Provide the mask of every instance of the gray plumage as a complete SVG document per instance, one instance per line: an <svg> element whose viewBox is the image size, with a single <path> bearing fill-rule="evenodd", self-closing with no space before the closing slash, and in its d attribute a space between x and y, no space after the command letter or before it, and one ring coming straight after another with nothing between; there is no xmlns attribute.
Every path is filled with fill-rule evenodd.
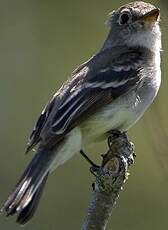
<svg viewBox="0 0 168 230"><path fill-rule="evenodd" d="M122 131L126 131L140 118L153 101L158 91L160 84L160 61L161 35L159 25L159 10L153 5L139 1L131 3L121 7L109 15L108 25L110 26L110 32L105 42L100 51L85 63L80 66L73 72L71 77L57 92L45 108L39 118L30 136L27 148L27 152L38 144L37 152L25 171L18 183L14 191L2 208L8 215L19 214L17 221L21 224L25 223L31 218L35 211L37 206L49 173L72 157L76 153L87 146L105 139L109 130L114 129L118 129Z"/></svg>

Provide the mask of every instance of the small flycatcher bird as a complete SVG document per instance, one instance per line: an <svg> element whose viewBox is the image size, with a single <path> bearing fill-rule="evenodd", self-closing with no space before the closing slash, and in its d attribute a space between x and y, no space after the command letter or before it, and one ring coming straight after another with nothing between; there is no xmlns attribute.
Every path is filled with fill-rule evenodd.
<svg viewBox="0 0 168 230"><path fill-rule="evenodd" d="M109 16L108 24L110 28L109 34L100 51L90 59L75 70L71 76L56 93L44 109L41 114L30 136L27 148L27 152L31 150L34 146L38 145L35 155L27 167L12 193L7 200L2 209L8 215L18 214L17 222L24 225L33 215L36 209L49 174L60 165L65 162L78 152L84 151L84 147L106 139L109 131L112 130L126 131L143 115L145 111L152 103L158 92L161 80L160 60L161 40L161 34L159 25L160 11L154 5L140 1L127 4L112 12Z"/></svg>

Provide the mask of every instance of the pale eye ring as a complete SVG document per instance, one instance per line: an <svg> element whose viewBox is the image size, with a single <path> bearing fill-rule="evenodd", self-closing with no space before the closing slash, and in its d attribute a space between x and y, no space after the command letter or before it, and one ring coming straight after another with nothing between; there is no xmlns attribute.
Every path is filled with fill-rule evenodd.
<svg viewBox="0 0 168 230"><path fill-rule="evenodd" d="M120 25L127 24L131 22L131 16L130 12L126 11L124 11L120 14L119 19L119 23Z"/></svg>

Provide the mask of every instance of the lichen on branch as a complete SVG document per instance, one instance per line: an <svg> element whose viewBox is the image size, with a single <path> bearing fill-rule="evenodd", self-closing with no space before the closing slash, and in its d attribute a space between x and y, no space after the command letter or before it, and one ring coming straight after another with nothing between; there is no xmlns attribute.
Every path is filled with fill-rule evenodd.
<svg viewBox="0 0 168 230"><path fill-rule="evenodd" d="M128 170L129 166L133 164L135 156L134 149L134 145L130 142L126 133L122 133L116 130L109 132L108 141L108 145L109 149L108 149L107 153L102 155L102 163L100 167L91 167L91 172L97 177L92 185L93 190L91 199L87 213L84 223L81 230L105 230L110 216L111 216L113 208L119 195L119 193L122 189L125 182L128 177Z"/></svg>

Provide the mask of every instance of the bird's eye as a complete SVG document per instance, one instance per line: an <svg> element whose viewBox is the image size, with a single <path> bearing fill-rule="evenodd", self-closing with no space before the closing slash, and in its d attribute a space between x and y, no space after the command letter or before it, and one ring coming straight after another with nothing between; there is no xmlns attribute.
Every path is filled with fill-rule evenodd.
<svg viewBox="0 0 168 230"><path fill-rule="evenodd" d="M131 17L131 16L129 12L124 12L120 15L119 19L119 23L120 25L127 24L129 21L130 23Z"/></svg>

